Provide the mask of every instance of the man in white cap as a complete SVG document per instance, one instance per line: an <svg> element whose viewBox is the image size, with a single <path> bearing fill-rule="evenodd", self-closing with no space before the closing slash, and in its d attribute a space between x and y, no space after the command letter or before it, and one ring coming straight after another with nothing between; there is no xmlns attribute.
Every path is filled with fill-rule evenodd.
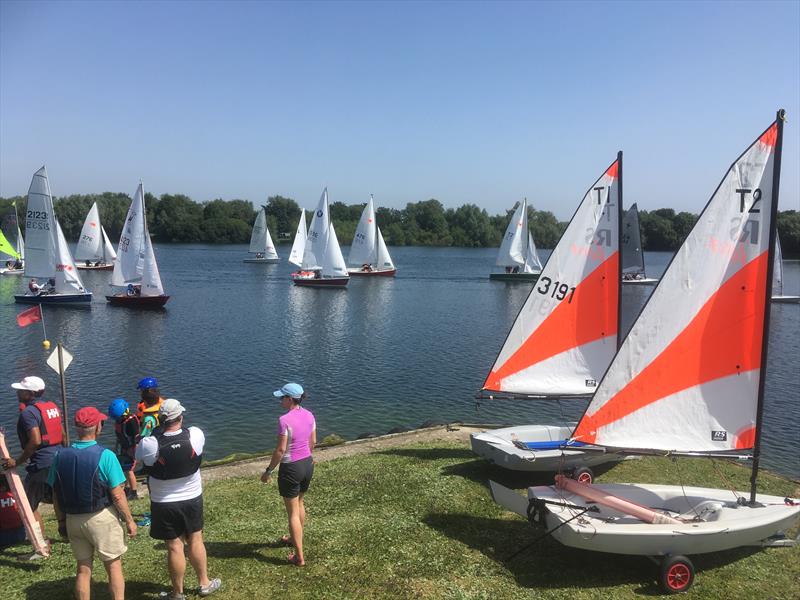
<svg viewBox="0 0 800 600"><path fill-rule="evenodd" d="M173 589L165 596L170 600L185 600L184 589L184 578L186 567L184 544L188 546L189 560L198 578L200 596L208 596L221 588L221 579L209 579L207 569L207 556L202 534L203 524L203 505L200 467L205 440L203 432L195 426L183 428L183 415L185 409L178 400L169 398L163 401L160 410L160 427L149 437L142 438L136 450L135 457L144 464L148 472L151 503L151 537L164 541L167 548L167 562Z"/></svg>
<svg viewBox="0 0 800 600"><path fill-rule="evenodd" d="M22 452L17 458L2 459L3 469L13 469L27 461L26 474L23 485L34 515L44 533L44 524L38 509L40 502L52 503L52 489L47 481L50 466L64 439L63 422L59 408L53 402L42 400L46 385L40 377L28 376L10 386L17 391L20 413L17 424L17 432Z"/></svg>

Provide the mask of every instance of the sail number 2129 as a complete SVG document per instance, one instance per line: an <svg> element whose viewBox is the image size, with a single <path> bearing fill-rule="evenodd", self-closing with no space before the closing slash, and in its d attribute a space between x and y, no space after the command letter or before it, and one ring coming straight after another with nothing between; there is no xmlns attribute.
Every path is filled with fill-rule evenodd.
<svg viewBox="0 0 800 600"><path fill-rule="evenodd" d="M540 277L536 289L537 292L543 295L547 296L547 295L560 301L566 298L568 303L571 303L576 287L571 287L567 284L556 281L552 281L549 277Z"/></svg>

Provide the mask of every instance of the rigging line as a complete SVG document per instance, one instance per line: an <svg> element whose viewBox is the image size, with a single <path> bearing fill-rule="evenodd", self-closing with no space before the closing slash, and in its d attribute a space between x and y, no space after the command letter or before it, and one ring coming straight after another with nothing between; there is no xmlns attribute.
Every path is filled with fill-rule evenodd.
<svg viewBox="0 0 800 600"><path fill-rule="evenodd" d="M721 469L717 461L711 458L712 466L717 474L723 481L728 490L732 492L737 501L737 503L742 496L737 493L737 491L733 485Z"/></svg>
<svg viewBox="0 0 800 600"><path fill-rule="evenodd" d="M586 507L579 513L538 537L528 544L524 546L506 558L503 562L509 562L515 558L520 554L533 546L565 525L576 519L586 513L595 508L596 507ZM569 511L571 507L567 507Z"/></svg>
<svg viewBox="0 0 800 600"><path fill-rule="evenodd" d="M682 493L684 498L694 514L696 519L700 519L700 516L696 509L696 507L689 499L685 491L683 476L683 474L678 463L678 457L672 457L672 460L678 472L678 476Z"/></svg>

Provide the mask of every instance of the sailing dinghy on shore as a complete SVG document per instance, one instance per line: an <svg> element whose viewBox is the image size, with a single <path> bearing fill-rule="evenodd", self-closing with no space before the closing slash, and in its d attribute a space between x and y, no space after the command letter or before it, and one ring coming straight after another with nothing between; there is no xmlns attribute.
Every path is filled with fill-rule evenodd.
<svg viewBox="0 0 800 600"><path fill-rule="evenodd" d="M299 271L292 273L292 280L295 285L309 287L345 287L350 279L334 228L330 218L327 188L325 188L311 222L305 242L302 263ZM298 234L303 221L303 215L298 228Z"/></svg>
<svg viewBox="0 0 800 600"><path fill-rule="evenodd" d="M622 196L622 152L587 191L561 238L550 256L519 314L480 392L481 397L506 397L528 399L563 398L589 398L617 350L619 338L620 258L619 238ZM583 444L568 442L575 424L565 423L561 425L523 425L471 434L472 451L502 467L514 470L553 472L566 469L582 480L592 481L591 467L619 459L617 455L582 451ZM520 209L524 208L524 201L514 217L521 222Z"/></svg>
<svg viewBox="0 0 800 600"><path fill-rule="evenodd" d="M278 263L280 259L277 253L274 245L267 225L266 208L262 206L257 215L253 228L248 253L255 254L255 258L247 258L242 261L246 263L258 263L267 264Z"/></svg>
<svg viewBox="0 0 800 600"><path fill-rule="evenodd" d="M75 254L75 258L78 263L77 268L83 270L113 270L116 254L101 223L97 203L94 203L88 213L83 225Z"/></svg>
<svg viewBox="0 0 800 600"><path fill-rule="evenodd" d="M506 229L496 261L496 266L501 267L505 270L501 272L490 273L490 279L495 280L513 282L536 282L543 268L531 233L528 226L528 214L527 199L525 198L517 207Z"/></svg>
<svg viewBox="0 0 800 600"><path fill-rule="evenodd" d="M396 269L385 243L380 229L377 224L372 194L363 211L355 232L347 262L354 267L346 269L349 274L355 276L374 276L393 277L396 273Z"/></svg>
<svg viewBox="0 0 800 600"><path fill-rule="evenodd" d="M659 279L647 277L645 268L637 204L635 202L624 214L621 235L622 257L622 283L627 284L654 285Z"/></svg>
<svg viewBox="0 0 800 600"><path fill-rule="evenodd" d="M494 500L517 513L523 505L533 522L546 528L556 540L572 548L661 558L661 584L670 594L687 590L694 580L694 567L686 555L715 552L748 545L787 545L792 541L780 538L800 517L800 501L757 493L772 280L784 112L779 110L778 118L730 167L623 342L570 440L625 454L735 458L752 451L753 463L750 492L648 484L587 485L558 476L554 486L529 487L527 500L492 481Z"/></svg>

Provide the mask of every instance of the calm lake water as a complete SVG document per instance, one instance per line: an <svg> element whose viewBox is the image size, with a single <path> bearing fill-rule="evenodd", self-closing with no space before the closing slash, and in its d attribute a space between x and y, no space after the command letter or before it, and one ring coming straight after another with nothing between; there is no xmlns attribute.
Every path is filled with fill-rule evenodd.
<svg viewBox="0 0 800 600"><path fill-rule="evenodd" d="M163 395L180 399L188 409L186 420L205 429L209 459L233 453L272 449L280 407L270 393L288 380L303 383L309 394L306 406L316 414L320 436L335 433L350 439L367 432L381 433L395 427L416 427L428 420L506 423L533 423L580 416L584 401L484 401L477 407L474 398L531 287L488 281L497 249L391 248L398 270L397 278L353 279L346 290L303 289L291 285L289 263L273 265L243 264L246 246L158 245L156 251L164 284L172 298L164 312L133 311L107 306L104 299L110 272L83 272L85 284L96 295L91 309L45 308L47 334L53 345L59 340L76 356L66 375L70 410L89 404L105 409L114 396L137 402L136 381L145 376L158 377ZM773 305L768 370L763 465L800 479L796 449L800 438L800 388L797 383L800 348L800 305ZM0 420L15 448L17 405L10 383L32 373L45 378L51 398L58 400L58 377L45 363L40 323L20 330L13 319L23 307L14 304L13 294L23 291L26 279L0 276L0 335L4 342L0 373ZM623 321L629 327L651 288L624 286ZM786 294L800 290L800 263L786 262ZM659 277L671 257L669 253L648 253L648 273ZM278 248L285 259L289 247Z"/></svg>

